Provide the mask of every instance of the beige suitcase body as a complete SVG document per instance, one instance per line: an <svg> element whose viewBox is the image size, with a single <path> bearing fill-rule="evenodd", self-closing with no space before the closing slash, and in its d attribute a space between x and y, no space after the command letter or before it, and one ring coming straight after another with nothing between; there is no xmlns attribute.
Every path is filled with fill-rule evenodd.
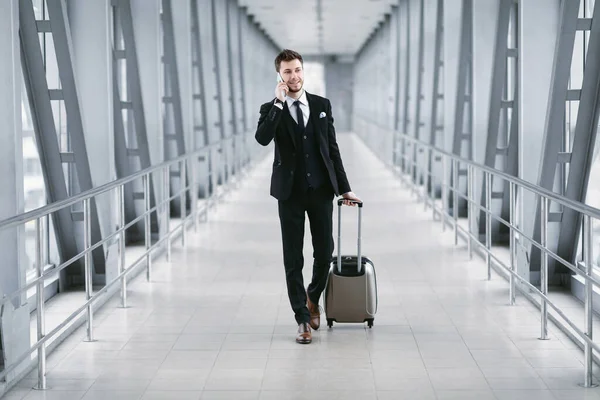
<svg viewBox="0 0 600 400"><path fill-rule="evenodd" d="M340 220L342 200L338 201L338 256L334 258L329 272L327 284L325 291L325 310L328 327L332 327L334 321L340 323L362 323L367 322L369 327L372 328L377 308L377 289L375 269L371 260L361 255L361 239L362 203L358 203L358 251L356 256L342 256L340 247L341 231L341 224Z"/></svg>

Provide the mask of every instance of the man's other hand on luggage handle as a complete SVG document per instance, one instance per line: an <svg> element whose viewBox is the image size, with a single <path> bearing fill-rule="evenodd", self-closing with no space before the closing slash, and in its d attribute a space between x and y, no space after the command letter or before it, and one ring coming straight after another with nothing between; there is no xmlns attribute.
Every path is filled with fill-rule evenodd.
<svg viewBox="0 0 600 400"><path fill-rule="evenodd" d="M343 199L344 197L343 204L345 205L352 206L352 207L356 206L356 202L363 202L352 192L347 192L342 195Z"/></svg>

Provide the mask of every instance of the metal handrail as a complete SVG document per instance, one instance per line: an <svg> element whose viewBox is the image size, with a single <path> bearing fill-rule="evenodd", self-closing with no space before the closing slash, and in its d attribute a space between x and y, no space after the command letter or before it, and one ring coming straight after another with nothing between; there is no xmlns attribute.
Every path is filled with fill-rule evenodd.
<svg viewBox="0 0 600 400"><path fill-rule="evenodd" d="M585 354L584 359L584 387L593 387L592 378L593 349L600 353L600 345L592 341L593 333L593 316L592 301L593 285L600 286L600 281L592 275L592 243L593 238L592 225L593 219L600 219L600 210L582 203L567 198L500 171L461 157L406 134L395 131L367 118L357 117L392 135L396 146L392 149L394 156L399 152L403 161L401 179L409 184L418 195L419 187L427 184L430 178L431 193L425 188L422 198L427 209L429 199L434 216L439 213L444 231L448 220L453 220L456 245L459 231L466 233L469 254L472 258L472 241L484 250L488 269L488 279L491 279L491 271L492 259L503 270L508 273L510 283L509 296L510 305L514 305L515 279L540 297L541 323L541 340L547 339L548 305L552 308L582 340ZM547 236L549 205L550 200L572 209L582 214L585 240L583 252L585 272L549 249ZM571 321L560 308L549 299L547 271L549 255L585 279L584 320L584 332ZM539 197L542 218L540 222L541 226L540 242L529 237L515 225L516 215L516 204L515 195L518 188L528 190ZM516 233L541 251L540 288L536 287L519 275L516 270L516 252L517 242ZM508 181L510 190L510 221L495 215L491 207L492 175ZM492 218L508 227L510 231L510 266L506 265L492 253L491 239L491 230ZM413 159L416 151L427 150L429 158L436 156L436 161L442 161L443 170L441 179L418 159ZM485 244L472 232L473 215L482 211L485 215ZM485 196L485 206L476 200L473 189L476 170L482 171L485 184L481 191ZM458 225L457 205L459 196L467 201L468 226L466 229ZM467 196L460 193L458 186L458 167L460 163L467 165ZM442 188L442 204L439 208L435 201L434 191L437 182ZM451 163L452 183L448 184L448 159ZM453 197L453 215L447 205L451 193ZM392 168L394 173L398 173L398 165L387 162ZM416 176L416 182L412 178L406 179L407 168L410 176ZM418 181L427 177L422 184ZM395 143L398 137L402 143Z"/></svg>
<svg viewBox="0 0 600 400"><path fill-rule="evenodd" d="M200 213L196 208L196 204L192 203L192 213L187 215L186 193L191 190L193 203L197 201L196 190L198 182L194 168L198 156L204 153L211 157L211 149L216 148L223 149L224 144L240 138L242 154L231 154L238 157L234 160L227 160L221 157L214 169L205 176L209 183L216 173L230 173L230 167L242 172L242 158L252 164L243 132L223 138L193 151L150 167L123 178L108 183L78 194L70 198L41 207L35 210L0 221L0 230L22 225L36 220L36 252L37 272L36 277L23 287L0 299L0 307L25 292L36 286L38 293L43 290L45 280L55 275L77 260L84 258L86 277L85 285L86 301L48 334L45 334L44 296L37 296L38 316L38 340L25 352L5 366L0 373L0 380L4 379L11 371L38 351L38 388L42 389L46 388L46 343L87 309L88 327L87 341L93 341L93 316L92 303L120 281L122 306L126 306L127 276L146 259L147 278L150 279L151 252L158 246L167 240L167 260L170 261L171 235L180 228L182 232L182 244L185 245L185 230L189 218L194 218L195 226ZM41 221L50 214L80 202L84 203L84 250L55 268L45 272L41 266ZM89 209L90 199L116 189L118 190L120 223L117 230L94 244L91 243L89 217ZM118 236L120 258L117 276L92 295L92 289L90 259L93 250L113 241ZM168 189L170 167L181 163L180 177L185 180L187 169L191 170L191 183L183 186L173 195L168 194L153 207L149 206L149 181L153 173L161 171L164 189ZM149 216L154 212L166 211L170 203L179 197L181 202L181 222L171 230L169 226L170 215L166 214L166 234L156 242L151 244L149 232ZM139 178L143 179L146 207L142 214L126 224L124 218L124 185ZM145 220L146 242L146 251L125 269L124 235L126 230L141 220ZM208 199L220 195L216 190ZM206 214L209 203L202 211ZM189 169L186 163L191 163Z"/></svg>
<svg viewBox="0 0 600 400"><path fill-rule="evenodd" d="M51 203L41 207L0 221L0 230L7 229L29 222L60 210L64 208L86 200L114 189L117 187L135 180L143 176L158 170L178 163L192 156L199 155L214 147L220 147L225 140L231 139L232 135L228 137L216 142L206 145L195 151L188 153L136 172L128 176L99 186L80 193L66 199Z"/></svg>
<svg viewBox="0 0 600 400"><path fill-rule="evenodd" d="M600 209L567 198L514 176L508 174L504 172L484 165L471 160L467 159L418 139L409 135L398 132L398 134L403 135L405 139L411 142L417 143L442 155L448 156L460 162L500 177L519 186L524 187L536 194L541 195L577 211L588 215L596 219L600 219ZM376 126L381 129L386 130L393 134L394 130L384 126L368 118L358 117Z"/></svg>

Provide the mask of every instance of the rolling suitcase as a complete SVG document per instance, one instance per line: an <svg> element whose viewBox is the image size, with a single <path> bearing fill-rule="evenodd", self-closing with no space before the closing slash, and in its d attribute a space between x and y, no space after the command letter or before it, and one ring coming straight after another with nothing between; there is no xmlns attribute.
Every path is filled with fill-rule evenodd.
<svg viewBox="0 0 600 400"><path fill-rule="evenodd" d="M358 228L357 255L341 255L341 210L344 199L338 199L338 256L332 260L332 265L329 271L325 294L325 311L328 327L332 327L334 321L340 323L344 322L367 323L370 329L373 325L374 319L377 309L377 287L375 269L371 260L361 255L361 243L362 203L358 203Z"/></svg>

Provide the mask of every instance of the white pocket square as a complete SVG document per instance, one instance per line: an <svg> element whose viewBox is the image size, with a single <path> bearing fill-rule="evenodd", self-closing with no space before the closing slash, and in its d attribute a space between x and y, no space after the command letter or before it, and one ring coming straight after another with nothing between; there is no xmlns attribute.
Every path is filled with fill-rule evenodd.
<svg viewBox="0 0 600 400"><path fill-rule="evenodd" d="M321 112L319 116L319 118L323 118L327 115L326 114L325 112Z"/></svg>

